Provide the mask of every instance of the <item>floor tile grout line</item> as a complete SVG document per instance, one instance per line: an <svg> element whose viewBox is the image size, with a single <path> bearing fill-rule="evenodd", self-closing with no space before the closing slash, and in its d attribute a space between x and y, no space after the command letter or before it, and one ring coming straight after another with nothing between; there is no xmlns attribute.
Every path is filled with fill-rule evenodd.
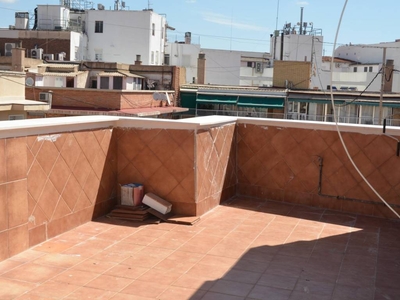
<svg viewBox="0 0 400 300"><path fill-rule="evenodd" d="M349 236L347 240L345 248L343 251L343 255L341 260L339 269L334 283L334 287L331 296L334 297L335 293L338 283L339 278L343 265L344 260L346 256L347 251L349 244L352 231L353 232L352 230L348 233L349 235ZM345 225L350 228L355 226L354 225L350 226ZM356 216L355 222L353 223L356 223L358 217Z"/></svg>
<svg viewBox="0 0 400 300"><path fill-rule="evenodd" d="M380 239L381 227L380 226L378 230L377 253L375 263L374 281L373 292L373 297L372 299L374 300L376 296L376 291L377 289L376 284L378 271L379 255L379 245Z"/></svg>

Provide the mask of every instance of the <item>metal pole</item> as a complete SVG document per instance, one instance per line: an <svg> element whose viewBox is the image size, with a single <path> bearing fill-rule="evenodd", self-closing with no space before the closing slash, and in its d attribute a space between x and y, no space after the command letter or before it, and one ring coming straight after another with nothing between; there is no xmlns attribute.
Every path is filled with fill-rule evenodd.
<svg viewBox="0 0 400 300"><path fill-rule="evenodd" d="M276 26L275 30L277 30L278 26L278 22L279 12L279 6L280 2L279 4L280 1L278 0L277 3L277 9L276 22Z"/></svg>
<svg viewBox="0 0 400 300"><path fill-rule="evenodd" d="M382 125L383 113L383 97L385 81L385 77L386 59L386 47L384 47L383 50L383 57L382 68L382 72L381 77L382 75L381 82L380 96L379 109L379 125Z"/></svg>

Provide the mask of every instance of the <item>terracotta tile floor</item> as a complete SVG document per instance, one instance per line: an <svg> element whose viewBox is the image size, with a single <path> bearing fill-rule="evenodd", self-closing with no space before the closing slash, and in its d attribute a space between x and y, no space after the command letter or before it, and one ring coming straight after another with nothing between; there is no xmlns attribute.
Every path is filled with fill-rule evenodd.
<svg viewBox="0 0 400 300"><path fill-rule="evenodd" d="M0 263L0 299L164 299L219 300L230 299L318 299L400 299L400 223L321 209L252 199L236 198L206 214L195 226L168 224L148 224L119 221L103 218L86 224L59 236Z"/></svg>

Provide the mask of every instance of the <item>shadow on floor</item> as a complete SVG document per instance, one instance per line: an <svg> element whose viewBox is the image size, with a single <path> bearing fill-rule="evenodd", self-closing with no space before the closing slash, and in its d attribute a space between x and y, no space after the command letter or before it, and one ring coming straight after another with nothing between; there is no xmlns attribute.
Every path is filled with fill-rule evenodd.
<svg viewBox="0 0 400 300"><path fill-rule="evenodd" d="M400 222L391 221L322 209L248 198L236 198L224 204L232 209L238 208L258 212L244 224L237 224L236 236L228 236L209 253L216 255L214 260L210 260L209 272L213 273L213 267L227 263L222 257L235 259L242 243L246 244L247 239L253 240L250 247L238 258L236 263L226 272L214 280L207 280L190 299L216 300L227 299L363 299L400 299ZM251 226L263 221L267 223L270 219L278 222L270 223L262 232L251 234ZM206 220L209 222L215 220L216 230L224 217L217 211ZM244 231L239 231L242 225ZM234 214L229 217L235 219ZM225 243L225 247L219 246Z"/></svg>

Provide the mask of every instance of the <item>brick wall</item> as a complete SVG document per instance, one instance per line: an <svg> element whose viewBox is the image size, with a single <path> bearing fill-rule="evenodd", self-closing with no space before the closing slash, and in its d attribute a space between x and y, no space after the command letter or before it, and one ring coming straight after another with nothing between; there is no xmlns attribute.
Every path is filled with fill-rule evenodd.
<svg viewBox="0 0 400 300"><path fill-rule="evenodd" d="M36 45L38 48L42 48L44 54L55 54L65 52L66 56L65 60L70 60L70 40L63 37L62 38L54 37L48 38L20 38L16 39L10 38L0 38L0 49L1 55L4 55L4 47L5 43L16 43L22 40L22 48L26 48L26 57L30 57L30 50L35 48Z"/></svg>
<svg viewBox="0 0 400 300"><path fill-rule="evenodd" d="M50 88L49 87L43 88L38 87L34 88L26 88L26 98L33 100L39 99L39 92L47 92L50 90L53 92L52 103L53 106L62 107L91 108L119 110L121 106L120 101L120 92L106 91L102 90L90 89L57 88L52 87Z"/></svg>
<svg viewBox="0 0 400 300"><path fill-rule="evenodd" d="M286 88L286 81L288 81L291 88L296 89L310 89L311 62L291 61L274 61L273 82L273 86L279 88Z"/></svg>

